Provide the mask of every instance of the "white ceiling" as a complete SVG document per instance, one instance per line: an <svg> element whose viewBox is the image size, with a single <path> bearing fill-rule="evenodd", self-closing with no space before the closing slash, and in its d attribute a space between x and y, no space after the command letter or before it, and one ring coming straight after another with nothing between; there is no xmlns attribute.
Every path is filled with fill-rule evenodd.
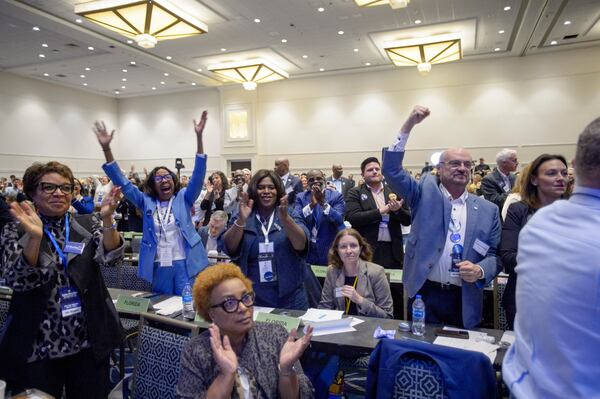
<svg viewBox="0 0 600 399"><path fill-rule="evenodd" d="M438 27L467 23L474 27L472 45L464 48L464 59L520 56L600 44L600 0L412 0L407 8L394 10L387 6L360 8L351 0L172 0L178 5L199 9L195 14L208 25L208 33L196 37L160 42L154 49L146 50L127 42L126 38L87 21L77 24L74 9L75 0L0 0L0 70L64 85L104 95L125 97L196 89L224 85L205 67L216 62L232 61L258 54L266 55L289 73L291 79L323 73L342 73L394 67L377 46L380 37L394 36L401 38L416 31L434 31Z"/></svg>

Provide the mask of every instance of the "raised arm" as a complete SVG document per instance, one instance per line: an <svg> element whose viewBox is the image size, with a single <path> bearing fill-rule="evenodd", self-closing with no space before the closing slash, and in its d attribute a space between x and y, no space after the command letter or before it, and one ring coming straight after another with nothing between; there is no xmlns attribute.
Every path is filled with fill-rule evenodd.
<svg viewBox="0 0 600 399"><path fill-rule="evenodd" d="M194 128L197 138L197 153L200 154L204 154L203 141L203 134L204 130L207 120L207 112L205 109L202 113L200 121L197 123L195 119L193 120Z"/></svg>
<svg viewBox="0 0 600 399"><path fill-rule="evenodd" d="M103 121L96 121L94 124L93 130L104 153L106 162L109 163L114 162L114 158L110 146L115 130L113 129L109 134Z"/></svg>
<svg viewBox="0 0 600 399"><path fill-rule="evenodd" d="M204 130L207 120L207 111L203 111L200 122L193 121L194 129L197 139L197 152L195 162L194 169L185 192L185 203L191 208L201 193L206 171L206 155L204 154L203 139Z"/></svg>

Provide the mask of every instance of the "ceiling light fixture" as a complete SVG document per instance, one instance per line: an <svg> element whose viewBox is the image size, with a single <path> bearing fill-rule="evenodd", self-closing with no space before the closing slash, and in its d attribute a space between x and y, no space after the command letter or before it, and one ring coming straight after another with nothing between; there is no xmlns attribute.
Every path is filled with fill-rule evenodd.
<svg viewBox="0 0 600 399"><path fill-rule="evenodd" d="M136 65L136 61L130 61L130 65Z"/></svg>
<svg viewBox="0 0 600 399"><path fill-rule="evenodd" d="M128 70L126 69L122 69L122 72L127 73Z"/></svg>
<svg viewBox="0 0 600 399"><path fill-rule="evenodd" d="M75 5L75 13L101 26L135 40L138 45L144 48L154 48L159 40L168 40L197 35L205 33L209 30L204 23L175 5L173 1L165 0L95 0Z"/></svg>
<svg viewBox="0 0 600 399"><path fill-rule="evenodd" d="M83 83L83 86L88 86L88 83Z"/></svg>
<svg viewBox="0 0 600 399"><path fill-rule="evenodd" d="M117 95L121 93L117 90L115 90L115 94L117 94Z"/></svg>
<svg viewBox="0 0 600 399"><path fill-rule="evenodd" d="M198 68L197 71L198 72L202 72L202 68Z"/></svg>
<svg viewBox="0 0 600 399"><path fill-rule="evenodd" d="M566 20L565 22L564 20L564 25L570 25L571 23L571 21L570 20Z"/></svg>
<svg viewBox="0 0 600 399"><path fill-rule="evenodd" d="M365 66L369 66L372 64L370 62L366 62L365 65Z"/></svg>
<svg viewBox="0 0 600 399"><path fill-rule="evenodd" d="M172 56L166 56L167 61L168 60L171 60L172 58Z"/></svg>
<svg viewBox="0 0 600 399"><path fill-rule="evenodd" d="M498 34L503 34L506 32L504 30L500 30L499 29Z"/></svg>
<svg viewBox="0 0 600 399"><path fill-rule="evenodd" d="M74 20L76 21L75 22L79 24L83 23L83 20L78 18Z"/></svg>
<svg viewBox="0 0 600 399"><path fill-rule="evenodd" d="M322 72L326 70L323 68L319 68L319 72L320 71Z"/></svg>
<svg viewBox="0 0 600 399"><path fill-rule="evenodd" d="M40 28L36 26L33 26L32 29L34 31L40 31Z"/></svg>
<svg viewBox="0 0 600 399"><path fill-rule="evenodd" d="M510 6L506 6L502 9L505 11L510 11L511 9L511 7Z"/></svg>
<svg viewBox="0 0 600 399"><path fill-rule="evenodd" d="M85 78L85 75L81 74L80 77L81 78Z"/></svg>
<svg viewBox="0 0 600 399"><path fill-rule="evenodd" d="M94 47L92 46L88 46L88 48L87 49L91 51L94 51Z"/></svg>
<svg viewBox="0 0 600 399"><path fill-rule="evenodd" d="M304 59L307 59L308 57L308 55L302 55L303 60Z"/></svg>
<svg viewBox="0 0 600 399"><path fill-rule="evenodd" d="M262 83L289 78L288 73L268 61L260 59L252 59L243 61L225 63L214 65L207 67L210 71L227 80L243 84L244 89L249 90L255 90L258 83Z"/></svg>
<svg viewBox="0 0 600 399"><path fill-rule="evenodd" d="M43 54L39 54L40 59L41 58L45 58L45 55Z"/></svg>
<svg viewBox="0 0 600 399"><path fill-rule="evenodd" d="M163 85L166 83L164 81L160 81L160 84Z"/></svg>
<svg viewBox="0 0 600 399"><path fill-rule="evenodd" d="M120 79L124 82L125 82L128 80L125 78Z"/></svg>
<svg viewBox="0 0 600 399"><path fill-rule="evenodd" d="M255 18L254 21L255 23L259 23L262 21L258 18Z"/></svg>
<svg viewBox="0 0 600 399"><path fill-rule="evenodd" d="M353 51L355 52L359 52L359 49L358 48L354 48Z"/></svg>
<svg viewBox="0 0 600 399"><path fill-rule="evenodd" d="M281 43L287 43L287 39L281 39Z"/></svg>
<svg viewBox="0 0 600 399"><path fill-rule="evenodd" d="M150 89L155 90L156 90L156 87L153 87Z"/></svg>
<svg viewBox="0 0 600 399"><path fill-rule="evenodd" d="M165 72L163 75L166 77L170 76L168 75L170 74Z"/></svg>
<svg viewBox="0 0 600 399"><path fill-rule="evenodd" d="M316 10L319 12L323 12L326 10L322 7L320 7Z"/></svg>
<svg viewBox="0 0 600 399"><path fill-rule="evenodd" d="M495 50L493 51L497 52L501 50L501 48L497 47L493 49Z"/></svg>
<svg viewBox="0 0 600 399"><path fill-rule="evenodd" d="M432 36L424 38L416 38L386 43L384 49L391 61L397 66L412 66L416 65L418 70L422 75L426 75L431 69L432 64L442 63L460 60L462 57L461 37L457 34L448 34L444 35Z"/></svg>
<svg viewBox="0 0 600 399"><path fill-rule="evenodd" d="M44 73L43 76L47 77L50 75L48 73Z"/></svg>
<svg viewBox="0 0 600 399"><path fill-rule="evenodd" d="M126 86L121 86L121 89L126 89Z"/></svg>
<svg viewBox="0 0 600 399"><path fill-rule="evenodd" d="M225 52L228 50L225 48L221 48L220 51Z"/></svg>
<svg viewBox="0 0 600 399"><path fill-rule="evenodd" d="M85 71L89 71L92 69L89 67L85 67L85 69L84 67Z"/></svg>
<svg viewBox="0 0 600 399"><path fill-rule="evenodd" d="M343 30L339 30L337 33L339 34L337 35L343 35L344 33L344 31Z"/></svg>
<svg viewBox="0 0 600 399"><path fill-rule="evenodd" d="M413 22L416 24L421 24L422 22L422 20L418 19Z"/></svg>
<svg viewBox="0 0 600 399"><path fill-rule="evenodd" d="M406 8L410 2L410 0L355 0L356 4L361 7L368 7L385 5L389 5L393 9Z"/></svg>
<svg viewBox="0 0 600 399"><path fill-rule="evenodd" d="M129 44L133 44L134 43L133 40L127 40L128 45Z"/></svg>
<svg viewBox="0 0 600 399"><path fill-rule="evenodd" d="M196 83L194 82L191 83L192 86L196 86Z"/></svg>
<svg viewBox="0 0 600 399"><path fill-rule="evenodd" d="M555 40L554 40L550 42L550 45L555 45L559 43Z"/></svg>
<svg viewBox="0 0 600 399"><path fill-rule="evenodd" d="M48 46L48 44L44 43L43 42L42 47L47 48Z"/></svg>

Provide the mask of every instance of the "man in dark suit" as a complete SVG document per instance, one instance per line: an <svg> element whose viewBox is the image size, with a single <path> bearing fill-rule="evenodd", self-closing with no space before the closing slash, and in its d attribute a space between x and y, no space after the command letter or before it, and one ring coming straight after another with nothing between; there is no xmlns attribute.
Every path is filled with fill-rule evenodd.
<svg viewBox="0 0 600 399"><path fill-rule="evenodd" d="M369 243L373 248L373 262L387 268L402 269L404 253L401 225L408 226L411 222L411 214L409 209L402 198L391 190L388 186L383 184L380 162L374 157L370 157L361 162L361 171L365 184L359 187L355 187L349 190L346 205L345 218Z"/></svg>
<svg viewBox="0 0 600 399"><path fill-rule="evenodd" d="M355 184L355 182L342 176L343 172L343 168L341 164L333 164L332 167L332 176L328 177L326 180L328 186L333 188L337 191L341 193L344 198L346 198L348 192Z"/></svg>
<svg viewBox="0 0 600 399"><path fill-rule="evenodd" d="M275 159L274 170L276 173L282 180L284 186L285 192L288 197L288 204L294 204L295 202L296 194L301 193L303 190L302 183L299 177L292 175L289 171L289 160L285 158L280 158L276 160Z"/></svg>
<svg viewBox="0 0 600 399"><path fill-rule="evenodd" d="M217 239L221 233L227 228L228 217L227 213L221 210L218 210L211 214L209 223L205 226L202 226L198 231L207 254L213 250L217 250Z"/></svg>
<svg viewBox="0 0 600 399"><path fill-rule="evenodd" d="M511 191L514 185L516 179L514 173L518 166L517 153L515 150L507 149L503 149L496 155L497 169L485 176L482 182L481 187L482 192L485 199L495 204L502 210L505 201L508 195Z"/></svg>

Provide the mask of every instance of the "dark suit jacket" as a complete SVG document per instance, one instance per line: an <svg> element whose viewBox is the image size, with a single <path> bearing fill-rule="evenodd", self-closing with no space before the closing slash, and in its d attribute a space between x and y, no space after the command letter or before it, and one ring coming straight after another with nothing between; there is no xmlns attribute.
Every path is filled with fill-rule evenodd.
<svg viewBox="0 0 600 399"><path fill-rule="evenodd" d="M378 244L379 225L382 219L373 195L367 185L364 185L350 189L346 201L345 219L351 223L352 227L359 231L362 236L368 241L375 251ZM400 264L403 264L404 252L401 225L409 226L411 222L411 212L406 203L405 203L399 211L390 213L390 219L388 225L392 241L393 255L395 261ZM389 195L394 192L389 186L384 185L384 196L387 202ZM400 195L396 193L398 199L401 199Z"/></svg>
<svg viewBox="0 0 600 399"><path fill-rule="evenodd" d="M345 199L347 198L347 194L349 190L355 186L355 182L342 176L339 180L341 181L342 187L342 191L341 193ZM326 180L327 182L331 182L334 178L332 176L328 176Z"/></svg>
<svg viewBox="0 0 600 399"><path fill-rule="evenodd" d="M288 196L288 203L290 207L294 206L297 194L303 192L303 188L301 180L296 176L290 173L287 181L284 186L285 191Z"/></svg>
<svg viewBox="0 0 600 399"><path fill-rule="evenodd" d="M496 169L491 173L484 177L482 181L481 188L484 198L489 201L497 205L501 211L507 196L511 190L505 191L504 188L505 183L499 171ZM516 177L512 173L509 175L510 187L514 187Z"/></svg>

